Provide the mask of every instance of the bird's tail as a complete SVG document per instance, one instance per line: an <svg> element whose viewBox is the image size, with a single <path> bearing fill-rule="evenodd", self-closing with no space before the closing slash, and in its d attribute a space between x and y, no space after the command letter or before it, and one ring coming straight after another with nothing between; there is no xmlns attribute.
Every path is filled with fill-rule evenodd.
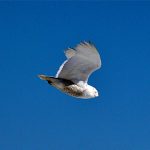
<svg viewBox="0 0 150 150"><path fill-rule="evenodd" d="M63 89L65 85L63 81L62 83L62 79L57 78L49 76L43 75L38 75L39 78L43 80L45 80L51 85L59 89Z"/></svg>
<svg viewBox="0 0 150 150"><path fill-rule="evenodd" d="M48 80L50 78L48 76L44 75L38 75L38 77L42 80Z"/></svg>
<svg viewBox="0 0 150 150"><path fill-rule="evenodd" d="M51 77L51 76L42 75L38 75L39 78L43 80L45 80L50 84L54 86L59 89L61 89L65 87L66 86L68 86L74 84L72 81L60 78Z"/></svg>
<svg viewBox="0 0 150 150"><path fill-rule="evenodd" d="M49 82L47 83L51 83L50 84L54 82L56 82L57 79L54 77L43 75L38 75L38 76L41 80L45 80Z"/></svg>

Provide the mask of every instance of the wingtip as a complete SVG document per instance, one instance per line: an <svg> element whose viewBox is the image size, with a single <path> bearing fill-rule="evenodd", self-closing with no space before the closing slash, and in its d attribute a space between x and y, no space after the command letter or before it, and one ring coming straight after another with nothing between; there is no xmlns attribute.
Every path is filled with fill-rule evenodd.
<svg viewBox="0 0 150 150"><path fill-rule="evenodd" d="M81 41L79 45L86 46L90 46L95 47L93 43L94 42L92 42L89 40L85 41Z"/></svg>

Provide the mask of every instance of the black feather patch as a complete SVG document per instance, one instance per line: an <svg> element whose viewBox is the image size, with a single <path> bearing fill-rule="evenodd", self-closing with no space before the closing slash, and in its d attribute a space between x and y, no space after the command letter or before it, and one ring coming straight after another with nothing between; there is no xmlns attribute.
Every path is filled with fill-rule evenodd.
<svg viewBox="0 0 150 150"><path fill-rule="evenodd" d="M66 86L73 85L74 83L70 80L65 79L61 78L49 77L49 79L47 80L49 84L53 84L53 82L61 82L62 83Z"/></svg>

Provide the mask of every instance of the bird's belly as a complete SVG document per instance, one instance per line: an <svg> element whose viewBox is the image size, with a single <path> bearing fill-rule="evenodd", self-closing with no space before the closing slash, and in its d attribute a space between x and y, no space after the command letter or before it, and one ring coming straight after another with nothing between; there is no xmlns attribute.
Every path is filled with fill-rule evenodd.
<svg viewBox="0 0 150 150"><path fill-rule="evenodd" d="M68 85L70 86L66 86L63 88L63 92L64 92L72 96L78 97L81 98L83 97L84 99L84 89L80 87L77 85Z"/></svg>

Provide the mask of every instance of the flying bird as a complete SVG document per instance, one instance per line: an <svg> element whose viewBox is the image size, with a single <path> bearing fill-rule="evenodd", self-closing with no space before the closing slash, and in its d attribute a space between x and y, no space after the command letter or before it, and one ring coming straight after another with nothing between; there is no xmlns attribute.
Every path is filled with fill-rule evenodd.
<svg viewBox="0 0 150 150"><path fill-rule="evenodd" d="M76 48L68 48L65 52L67 59L60 67L55 77L43 75L39 75L39 78L43 80L46 80L49 84L53 86L59 90L71 96L73 96L77 98L81 98L86 99L93 98L99 96L98 92L95 88L90 85L88 85L88 79L89 77L93 72L101 67L101 61L100 56L95 46L90 42L82 42L75 47Z"/></svg>

